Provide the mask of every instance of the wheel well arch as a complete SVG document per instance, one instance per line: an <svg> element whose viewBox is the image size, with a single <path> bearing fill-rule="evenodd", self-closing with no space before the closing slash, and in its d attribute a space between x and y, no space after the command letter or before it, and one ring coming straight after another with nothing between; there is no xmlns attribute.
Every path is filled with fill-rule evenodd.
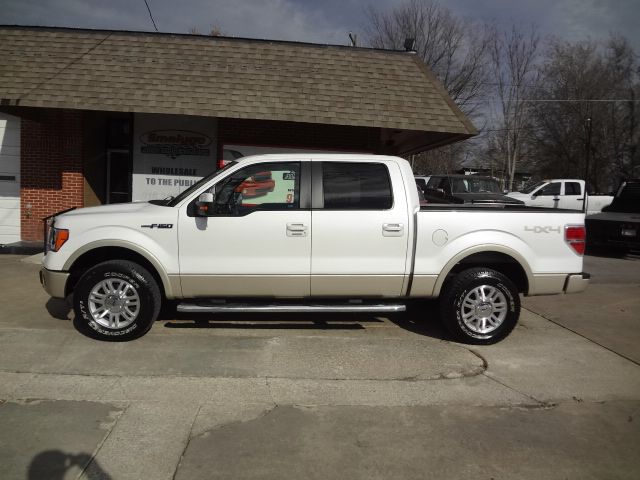
<svg viewBox="0 0 640 480"><path fill-rule="evenodd" d="M442 273L439 277L435 287L435 294L439 295L444 286L456 275L464 270L471 268L478 267L490 268L501 273L511 280L515 285L519 292L527 295L532 281L532 276L527 264L521 259L516 258L516 255L495 249L489 249L460 255L445 266Z"/></svg>
<svg viewBox="0 0 640 480"><path fill-rule="evenodd" d="M110 260L127 260L136 263L149 271L156 281L161 292L162 297L166 297L166 285L157 267L148 259L144 255L129 248L118 246L102 246L93 248L81 254L78 258L74 260L68 270L70 275L65 288L65 296L72 293L78 281L84 272L90 268L102 262Z"/></svg>

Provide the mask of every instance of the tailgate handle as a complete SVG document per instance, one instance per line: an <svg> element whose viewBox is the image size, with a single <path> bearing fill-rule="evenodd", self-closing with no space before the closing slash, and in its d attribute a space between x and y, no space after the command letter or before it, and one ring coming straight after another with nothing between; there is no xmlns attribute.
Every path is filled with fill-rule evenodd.
<svg viewBox="0 0 640 480"><path fill-rule="evenodd" d="M383 236L402 236L404 231L404 225L401 223L384 223L382 226Z"/></svg>

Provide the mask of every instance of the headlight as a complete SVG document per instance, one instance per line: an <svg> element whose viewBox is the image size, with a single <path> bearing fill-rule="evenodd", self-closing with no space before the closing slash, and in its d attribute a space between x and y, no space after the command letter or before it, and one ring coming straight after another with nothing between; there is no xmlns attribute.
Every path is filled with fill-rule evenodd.
<svg viewBox="0 0 640 480"><path fill-rule="evenodd" d="M69 230L65 229L59 229L52 226L49 231L48 242L48 251L57 252L64 244L69 238Z"/></svg>

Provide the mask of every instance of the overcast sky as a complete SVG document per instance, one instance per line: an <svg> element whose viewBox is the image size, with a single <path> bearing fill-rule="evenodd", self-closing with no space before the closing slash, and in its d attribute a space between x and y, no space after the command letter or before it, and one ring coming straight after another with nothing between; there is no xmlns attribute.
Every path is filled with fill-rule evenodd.
<svg viewBox="0 0 640 480"><path fill-rule="evenodd" d="M366 20L363 12L368 4L378 8L387 8L403 1L399 0L148 0L159 31L187 33L192 26L207 34L213 24L219 26L225 34L234 36L304 41L322 43L347 44L349 31L361 34ZM611 32L623 34L630 39L636 50L640 53L640 0L442 0L441 3L464 16L507 24L513 22L520 24L535 23L542 32L572 40L586 38L599 39L607 37ZM154 30L143 0L0 0L0 24L39 25L138 30Z"/></svg>

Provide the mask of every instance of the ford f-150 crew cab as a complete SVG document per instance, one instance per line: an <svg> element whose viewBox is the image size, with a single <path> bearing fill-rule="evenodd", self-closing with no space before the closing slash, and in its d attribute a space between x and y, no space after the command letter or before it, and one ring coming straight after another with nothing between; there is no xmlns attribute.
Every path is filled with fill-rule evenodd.
<svg viewBox="0 0 640 480"><path fill-rule="evenodd" d="M576 179L552 179L538 182L524 188L519 192L511 192L507 194L511 197L523 201L526 205L531 206L578 210L584 210L588 215L598 213L605 207L612 203L613 197L609 195L589 195L586 191L584 180Z"/></svg>
<svg viewBox="0 0 640 480"><path fill-rule="evenodd" d="M440 296L441 317L455 338L470 343L493 343L506 335L515 327L520 311L520 294L531 295L570 293L585 290L590 276L582 272L585 235L583 212L504 205L434 204L421 208L412 171L407 161L391 156L322 154L284 154L246 157L210 175L170 200L110 205L73 210L55 217L48 231L48 248L40 274L45 289L54 297L72 297L76 317L84 329L102 339L131 339L148 332L157 316L163 299L178 299L178 312L274 311L375 312L402 312L410 301ZM245 198L238 186L265 170L271 172L274 188L262 196Z"/></svg>

